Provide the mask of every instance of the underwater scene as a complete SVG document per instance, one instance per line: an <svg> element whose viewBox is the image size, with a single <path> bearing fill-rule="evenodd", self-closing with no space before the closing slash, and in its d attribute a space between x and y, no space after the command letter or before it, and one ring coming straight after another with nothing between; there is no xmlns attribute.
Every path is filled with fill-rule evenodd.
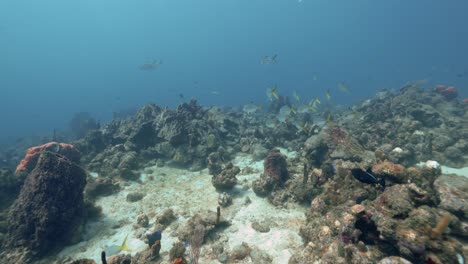
<svg viewBox="0 0 468 264"><path fill-rule="evenodd" d="M197 0L100 0L62 1L0 0L0 264L215 264L219 263L290 264L464 264L468 254L468 2L464 0L435 1L429 0Z"/></svg>

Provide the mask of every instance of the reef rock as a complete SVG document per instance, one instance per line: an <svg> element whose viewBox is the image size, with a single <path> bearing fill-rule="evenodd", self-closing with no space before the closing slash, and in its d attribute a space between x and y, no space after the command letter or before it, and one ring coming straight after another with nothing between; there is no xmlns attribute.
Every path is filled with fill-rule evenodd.
<svg viewBox="0 0 468 264"><path fill-rule="evenodd" d="M439 195L440 199L440 207L464 219L468 219L468 178L455 175L451 174L452 175L442 175L435 180L434 185Z"/></svg>
<svg viewBox="0 0 468 264"><path fill-rule="evenodd" d="M237 180L236 175L239 174L240 170L239 166L235 166L230 162L229 161L224 167L220 173L212 177L212 183L214 187L218 190L225 190L233 188L237 183Z"/></svg>
<svg viewBox="0 0 468 264"><path fill-rule="evenodd" d="M269 194L273 189L282 188L284 184L289 178L289 173L287 168L287 164L286 157L277 149L272 149L269 153L267 157L264 161L264 172L261 177L253 182L253 189L256 194L260 196L265 196Z"/></svg>
<svg viewBox="0 0 468 264"><path fill-rule="evenodd" d="M84 170L65 156L47 151L43 151L37 159L37 163L34 169L27 177L18 198L13 205L10 211L9 220L10 225L8 229L5 245L7 252L18 251L25 253L21 256L16 255L13 259L7 257L7 263L16 263L20 259L26 259L40 257L57 247L61 247L71 242L75 242L80 228L82 226L85 207L83 199L83 192L86 182L86 174Z"/></svg>

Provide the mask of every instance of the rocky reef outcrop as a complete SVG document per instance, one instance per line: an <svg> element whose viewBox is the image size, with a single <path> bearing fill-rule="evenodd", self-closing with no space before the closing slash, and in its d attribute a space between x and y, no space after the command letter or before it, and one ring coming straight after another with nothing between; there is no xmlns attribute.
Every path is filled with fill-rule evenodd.
<svg viewBox="0 0 468 264"><path fill-rule="evenodd" d="M392 179L398 178L394 173L406 174L405 181L398 183L390 181L390 187L383 189L373 185L359 182L351 176L348 170L352 165L348 162L337 162L337 174L323 185L324 191L315 197L312 201L306 224L301 227L300 233L306 245L304 249L290 259L289 263L301 263L306 260L311 261L319 260L331 263L369 263L392 256L399 256L411 263L457 263L457 257L463 255L463 243L457 238L467 234L459 228L464 225L463 210L463 192L456 192L455 187L449 184L450 176L444 175L440 176L440 170L428 168L419 169L415 168L393 167L384 164L378 172ZM459 188L463 189L467 182L466 178L457 176Z"/></svg>
<svg viewBox="0 0 468 264"><path fill-rule="evenodd" d="M85 211L85 206L83 198L83 192L86 182L86 174L84 170L71 160L60 154L47 151L42 151L37 160L35 167L27 177L17 199L11 207L8 219L9 224L4 243L5 251L1 257L3 263L27 263L71 242L76 242L79 237L79 231L83 223Z"/></svg>
<svg viewBox="0 0 468 264"><path fill-rule="evenodd" d="M161 165L168 164L186 167L196 170L206 167L206 157L212 152L228 147L227 140L232 134L236 134L239 125L233 118L215 109L203 109L194 100L181 104L177 109L172 110L152 104L144 106L134 117L123 120L116 120L105 126L91 138L89 136L77 143L78 148L86 150L84 159L90 170L105 176L118 177L129 179L135 179L139 176L137 169L139 164L151 162ZM100 149L94 149L91 140L99 142Z"/></svg>
<svg viewBox="0 0 468 264"><path fill-rule="evenodd" d="M253 189L256 194L260 196L266 196L270 195L272 191L283 188L285 183L289 178L289 172L288 172L286 156L285 156L277 149L272 149L264 161L264 171L261 175L259 179L255 180L252 184Z"/></svg>
<svg viewBox="0 0 468 264"><path fill-rule="evenodd" d="M381 149L386 155L388 159L396 163L401 163L408 166L421 161L431 159L450 166L460 167L468 166L468 161L462 154L468 152L468 127L466 121L468 116L467 109L462 103L454 99L453 95L454 87L442 91L436 87L434 90L424 90L418 83L409 83L397 91L382 91L372 98L353 108L352 113L345 112L339 120L340 124L353 134L364 147L369 150Z"/></svg>

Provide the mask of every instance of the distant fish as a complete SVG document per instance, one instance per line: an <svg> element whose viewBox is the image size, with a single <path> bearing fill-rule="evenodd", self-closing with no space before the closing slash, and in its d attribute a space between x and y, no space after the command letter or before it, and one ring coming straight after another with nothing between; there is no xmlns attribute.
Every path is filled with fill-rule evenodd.
<svg viewBox="0 0 468 264"><path fill-rule="evenodd" d="M184 99L184 95L181 93L178 95L180 99Z"/></svg>
<svg viewBox="0 0 468 264"><path fill-rule="evenodd" d="M310 110L314 111L312 112L317 112L316 105L316 101L311 101L308 106Z"/></svg>
<svg viewBox="0 0 468 264"><path fill-rule="evenodd" d="M273 101L273 98L277 100L279 99L279 97L277 93L277 85L275 84L276 85L272 88L271 89L269 88L266 89L266 95L269 101Z"/></svg>
<svg viewBox="0 0 468 264"><path fill-rule="evenodd" d="M272 56L265 56L260 60L261 64L266 65L271 64L275 64L276 62L277 54L276 54Z"/></svg>
<svg viewBox="0 0 468 264"><path fill-rule="evenodd" d="M321 104L321 102L319 98L317 97L316 96L315 101L317 104Z"/></svg>
<svg viewBox="0 0 468 264"><path fill-rule="evenodd" d="M358 180L363 183L372 184L380 184L384 189L385 187L385 181L382 177L382 179L377 178L376 176L372 174L372 172L370 168L366 171L363 170L359 168L355 168L351 170L353 176Z"/></svg>
<svg viewBox="0 0 468 264"><path fill-rule="evenodd" d="M337 85L339 90L345 93L350 93L350 90L347 84L343 82L339 82Z"/></svg>
<svg viewBox="0 0 468 264"><path fill-rule="evenodd" d="M277 93L277 86L275 83L275 85L271 90L271 95L277 100L279 100L279 97Z"/></svg>
<svg viewBox="0 0 468 264"><path fill-rule="evenodd" d="M317 75L313 75L313 81L317 81L318 80L318 76Z"/></svg>
<svg viewBox="0 0 468 264"><path fill-rule="evenodd" d="M294 106L290 106L292 107L289 109L291 109L291 113L296 114L297 114L297 111L295 107Z"/></svg>
<svg viewBox="0 0 468 264"><path fill-rule="evenodd" d="M221 94L219 91L213 90L215 91L211 91L210 94L215 95L217 96Z"/></svg>
<svg viewBox="0 0 468 264"><path fill-rule="evenodd" d="M247 114L249 115L254 113L260 110L260 107L252 103L250 103L243 106L243 111Z"/></svg>
<svg viewBox="0 0 468 264"><path fill-rule="evenodd" d="M287 106L289 105L285 105L281 107L277 116L277 119L281 122L285 122L288 117L292 112L291 107Z"/></svg>
<svg viewBox="0 0 468 264"><path fill-rule="evenodd" d="M330 90L328 89L327 88L326 95L327 100L330 100L331 98Z"/></svg>
<svg viewBox="0 0 468 264"><path fill-rule="evenodd" d="M124 251L131 252L131 251L126 245L126 243L128 235L126 235L121 245L120 246L116 245L113 245L104 250L107 256L117 255L118 254L122 251Z"/></svg>
<svg viewBox="0 0 468 264"><path fill-rule="evenodd" d="M311 129L311 127L309 123L307 122L304 123L300 125L300 130L297 132L302 132L307 135L308 135Z"/></svg>
<svg viewBox="0 0 468 264"><path fill-rule="evenodd" d="M297 92L294 90L293 92L293 96L297 102L300 102L300 98Z"/></svg>
<svg viewBox="0 0 468 264"><path fill-rule="evenodd" d="M326 118L326 123L331 126L332 124L333 126L332 117L331 112L330 114L329 112Z"/></svg>
<svg viewBox="0 0 468 264"><path fill-rule="evenodd" d="M303 114L301 113L306 113L310 111L308 110L310 110L308 105L304 104L299 106L298 105L297 112Z"/></svg>
<svg viewBox="0 0 468 264"><path fill-rule="evenodd" d="M139 69L143 71L149 71L157 69L162 63L162 62L163 61L154 59L151 61L145 62L145 63L139 66Z"/></svg>

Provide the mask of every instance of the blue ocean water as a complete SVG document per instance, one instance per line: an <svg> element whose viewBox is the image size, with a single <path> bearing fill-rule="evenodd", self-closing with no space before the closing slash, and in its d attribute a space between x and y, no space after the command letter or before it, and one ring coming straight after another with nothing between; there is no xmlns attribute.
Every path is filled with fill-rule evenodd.
<svg viewBox="0 0 468 264"><path fill-rule="evenodd" d="M252 101L258 105L266 102L265 90L277 83L279 94L290 95L294 89L303 97L324 97L325 91L330 88L334 102L349 105L369 97L382 88L397 88L410 80L427 80L425 87L430 88L437 84L453 85L459 90L461 99L468 96L468 33L466 13L468 2L463 0L437 1L430 0L392 1L359 0L353 1L323 0L208 0L193 1L171 0L140 0L136 1L104 0L58 1L0 0L0 141L17 136L49 133L54 128L65 129L75 112L87 111L100 120L110 120L113 112L136 107L151 102L172 107L184 100L195 98L203 105L237 106ZM154 59L163 61L157 69L142 72L139 66ZM277 64L260 64L262 57L277 54ZM341 93L336 86L338 82L346 82L351 90L350 94Z"/></svg>

